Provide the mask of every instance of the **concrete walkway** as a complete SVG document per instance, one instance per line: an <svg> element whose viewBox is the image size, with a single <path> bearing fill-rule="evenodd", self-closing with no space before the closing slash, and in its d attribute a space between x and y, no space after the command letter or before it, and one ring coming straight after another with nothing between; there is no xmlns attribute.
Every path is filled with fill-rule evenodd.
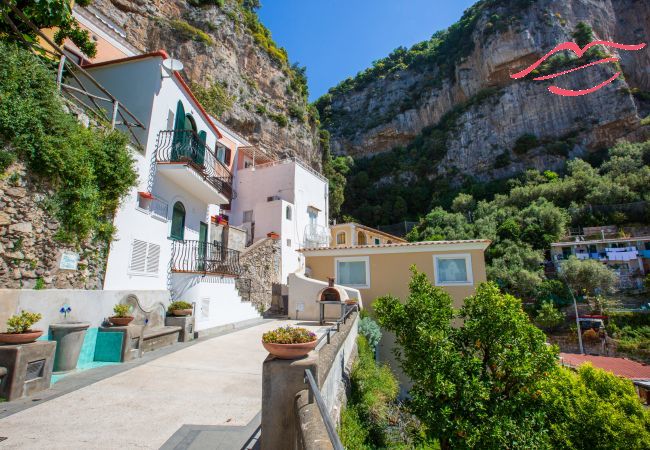
<svg viewBox="0 0 650 450"><path fill-rule="evenodd" d="M43 449L125 449L138 448L157 449L165 444L166 448L198 448L192 443L201 431L205 431L200 448L227 449L231 448L239 450L255 430L261 407L261 381L262 363L267 355L260 342L262 332L293 322L270 320L256 326L196 342L122 372L43 402L0 419L0 437L7 437L0 444L0 448ZM72 382L80 375L69 375L67 382Z"/></svg>

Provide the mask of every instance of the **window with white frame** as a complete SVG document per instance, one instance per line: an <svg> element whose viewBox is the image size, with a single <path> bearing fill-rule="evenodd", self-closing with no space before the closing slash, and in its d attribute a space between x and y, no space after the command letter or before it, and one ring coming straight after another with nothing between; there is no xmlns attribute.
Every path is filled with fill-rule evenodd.
<svg viewBox="0 0 650 450"><path fill-rule="evenodd" d="M159 245L136 239L134 239L132 243L131 255L129 267L129 273L140 275L157 276L159 271L160 249Z"/></svg>
<svg viewBox="0 0 650 450"><path fill-rule="evenodd" d="M370 280L369 257L343 257L335 259L335 266L336 282L339 284L352 287L363 288L370 288Z"/></svg>
<svg viewBox="0 0 650 450"><path fill-rule="evenodd" d="M471 254L448 254L446 255L434 255L434 261L435 283L438 286L473 285L473 279L471 259Z"/></svg>

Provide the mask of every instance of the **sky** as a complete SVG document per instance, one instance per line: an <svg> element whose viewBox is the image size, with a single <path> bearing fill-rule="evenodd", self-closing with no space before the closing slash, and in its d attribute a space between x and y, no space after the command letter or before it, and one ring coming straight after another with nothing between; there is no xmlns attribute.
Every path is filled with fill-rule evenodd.
<svg viewBox="0 0 650 450"><path fill-rule="evenodd" d="M275 43L287 49L291 62L298 62L307 68L311 101L316 99L343 80L370 66L373 61L386 56L394 49L400 46L409 47L416 43L430 38L433 33L450 25L459 20L462 14L476 0L261 0L262 6L258 13L265 26L270 29Z"/></svg>

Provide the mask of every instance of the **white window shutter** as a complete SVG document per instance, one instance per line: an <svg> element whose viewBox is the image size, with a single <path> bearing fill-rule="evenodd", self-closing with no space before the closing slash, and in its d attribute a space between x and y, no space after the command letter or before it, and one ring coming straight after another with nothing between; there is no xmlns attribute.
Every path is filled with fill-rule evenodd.
<svg viewBox="0 0 650 450"><path fill-rule="evenodd" d="M145 270L147 255L147 243L136 239L133 239L132 250L130 265L129 269L133 272L143 273Z"/></svg>
<svg viewBox="0 0 650 450"><path fill-rule="evenodd" d="M160 246L156 244L149 243L146 261L146 272L149 274L157 274L159 269L160 251Z"/></svg>

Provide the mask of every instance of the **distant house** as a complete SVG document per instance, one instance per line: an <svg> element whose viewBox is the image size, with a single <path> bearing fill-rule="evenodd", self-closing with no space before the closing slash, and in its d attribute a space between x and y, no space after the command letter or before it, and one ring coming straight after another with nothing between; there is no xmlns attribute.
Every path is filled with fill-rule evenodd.
<svg viewBox="0 0 650 450"><path fill-rule="evenodd" d="M402 242L389 244L369 245L352 245L335 247L307 248L300 252L305 256L306 273L310 278L324 282L333 277L338 285L358 290L363 299L363 307L371 309L375 299L389 294L405 300L409 295L410 267L414 265L428 276L432 283L449 293L453 300L453 308L460 308L465 298L474 294L477 286L487 280L484 253L490 242L489 240L461 240L457 241ZM318 319L318 298L303 298L292 294L293 285L289 284L289 316L294 318L294 311L300 311L300 318L306 320ZM392 336L386 333L379 348L379 355L382 360L391 362L393 367L397 368L392 352L394 345ZM402 382L407 383L406 377L401 376Z"/></svg>
<svg viewBox="0 0 650 450"><path fill-rule="evenodd" d="M363 245L376 245L398 243L404 243L408 241L401 238L379 230L356 223L344 223L330 225L332 246L340 247L340 246Z"/></svg>
<svg viewBox="0 0 650 450"><path fill-rule="evenodd" d="M552 243L550 251L552 262L556 269L560 267L563 261L572 256L582 260L590 259L599 261L611 268L619 275L621 289L642 289L644 276L650 272L650 230L632 228L625 230L619 230L614 226L600 227L584 228L581 233L568 237L564 241Z"/></svg>

